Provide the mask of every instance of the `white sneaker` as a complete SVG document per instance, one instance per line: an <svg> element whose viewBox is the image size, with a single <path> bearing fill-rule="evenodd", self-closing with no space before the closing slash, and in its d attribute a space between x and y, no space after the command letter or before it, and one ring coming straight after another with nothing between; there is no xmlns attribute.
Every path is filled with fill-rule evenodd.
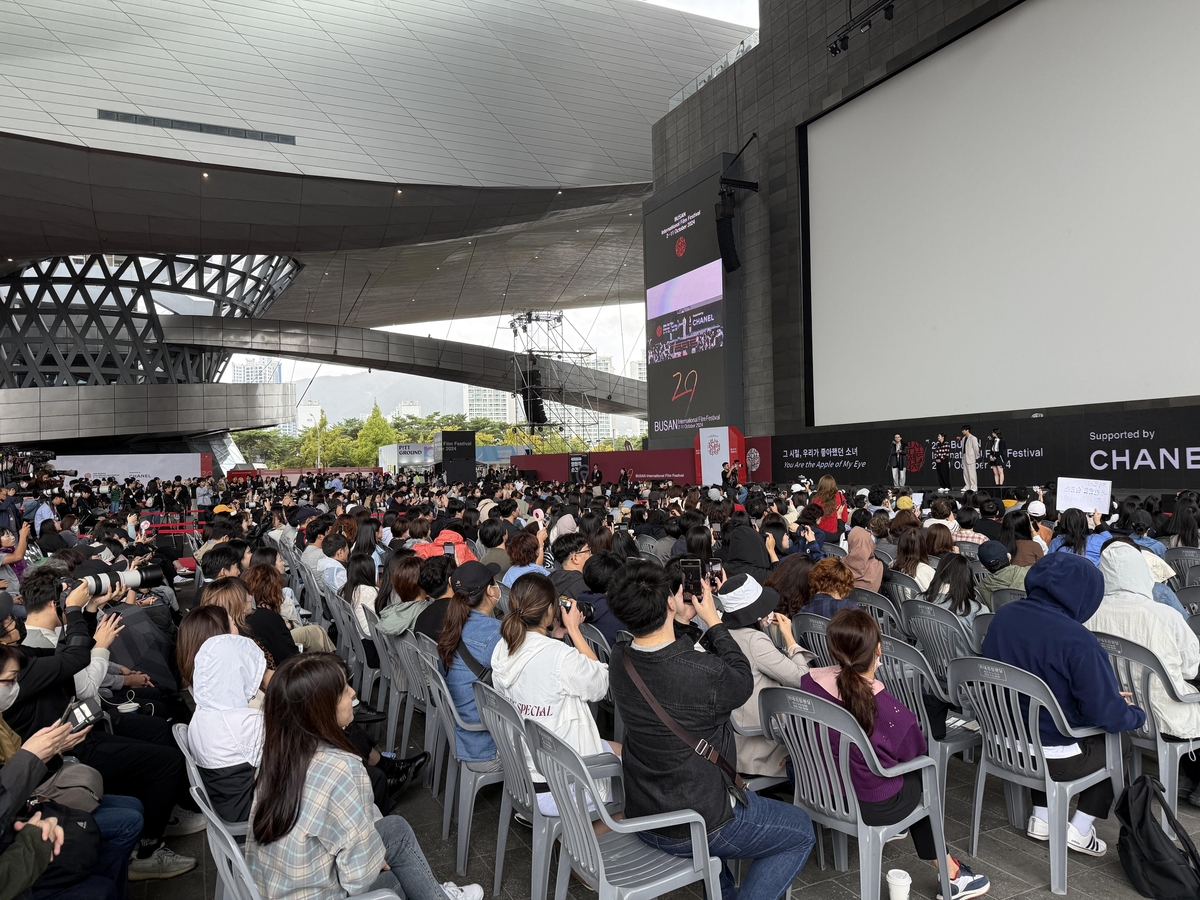
<svg viewBox="0 0 1200 900"><path fill-rule="evenodd" d="M192 870L196 865L196 859L177 854L162 844L150 857L143 859L134 858L130 862L128 872L128 881L137 881L172 878Z"/></svg>
<svg viewBox="0 0 1200 900"><path fill-rule="evenodd" d="M189 811L177 805L173 809L164 836L171 837L182 836L197 833L206 829L206 820L202 813Z"/></svg>
<svg viewBox="0 0 1200 900"><path fill-rule="evenodd" d="M1049 827L1048 822L1042 820L1036 816L1030 815L1027 825L1026 834L1029 838L1040 841L1049 841Z"/></svg>
<svg viewBox="0 0 1200 900"><path fill-rule="evenodd" d="M447 882L440 885L447 896L448 900L481 900L484 896L484 890L479 884L471 884L463 886L459 886L452 882Z"/></svg>
<svg viewBox="0 0 1200 900"><path fill-rule="evenodd" d="M1073 824L1069 824L1067 835L1068 849L1095 857L1105 856L1106 851L1106 843L1100 839L1099 840L1094 824L1087 835L1082 835Z"/></svg>

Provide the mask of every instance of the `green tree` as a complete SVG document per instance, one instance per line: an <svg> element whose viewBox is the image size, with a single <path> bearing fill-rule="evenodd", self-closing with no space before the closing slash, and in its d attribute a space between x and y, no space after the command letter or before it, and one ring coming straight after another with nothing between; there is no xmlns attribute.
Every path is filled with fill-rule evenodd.
<svg viewBox="0 0 1200 900"><path fill-rule="evenodd" d="M356 440L364 424L364 420L354 417L344 419L337 424L337 426L345 437L352 441Z"/></svg>
<svg viewBox="0 0 1200 900"><path fill-rule="evenodd" d="M300 439L284 434L277 430L250 430L234 433L233 440L248 462L265 465L268 469L291 468L300 465Z"/></svg>
<svg viewBox="0 0 1200 900"><path fill-rule="evenodd" d="M354 440L353 456L357 466L374 466L378 464L378 451L380 446L397 443L397 432L384 417L376 401L368 417L358 430Z"/></svg>
<svg viewBox="0 0 1200 900"><path fill-rule="evenodd" d="M307 429L301 434L299 456L303 467L317 466L319 449L320 464L324 467L353 466L353 444L337 426L330 427L323 412L319 422L316 426Z"/></svg>

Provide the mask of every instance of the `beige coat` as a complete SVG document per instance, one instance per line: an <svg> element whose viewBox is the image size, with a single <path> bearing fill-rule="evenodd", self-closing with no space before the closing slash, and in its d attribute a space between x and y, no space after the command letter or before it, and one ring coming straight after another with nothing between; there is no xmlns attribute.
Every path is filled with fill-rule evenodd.
<svg viewBox="0 0 1200 900"><path fill-rule="evenodd" d="M759 716L759 695L765 687L800 687L801 678L808 672L807 652L800 646L793 647L789 653L780 651L766 634L753 627L731 629L731 634L750 663L753 675L753 693L745 705L733 711L731 718L737 729L756 730L761 728ZM748 737L737 734L735 738L737 750L737 768L740 773L750 775L785 776L787 770L781 765L787 752L783 746L765 736Z"/></svg>

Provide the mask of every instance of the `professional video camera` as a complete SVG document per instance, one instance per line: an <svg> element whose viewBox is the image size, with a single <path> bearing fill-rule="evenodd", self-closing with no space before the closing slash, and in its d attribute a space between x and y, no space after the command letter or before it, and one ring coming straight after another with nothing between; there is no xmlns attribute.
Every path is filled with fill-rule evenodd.
<svg viewBox="0 0 1200 900"><path fill-rule="evenodd" d="M163 584L163 574L160 567L154 566L146 569L127 569L122 571L89 575L64 583L63 594L69 593L82 583L87 584L89 596L99 596L105 594L116 585L120 584L134 590L149 589Z"/></svg>

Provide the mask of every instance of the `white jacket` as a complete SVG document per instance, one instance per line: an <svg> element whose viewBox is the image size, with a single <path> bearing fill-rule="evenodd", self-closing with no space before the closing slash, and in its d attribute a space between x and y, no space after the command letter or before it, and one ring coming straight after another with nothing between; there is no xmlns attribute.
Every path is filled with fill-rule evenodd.
<svg viewBox="0 0 1200 900"><path fill-rule="evenodd" d="M506 640L499 641L491 658L494 687L511 700L524 717L533 718L571 746L583 757L605 752L597 728L587 703L602 700L608 692L608 667L579 653L574 647L531 631L514 653L510 654ZM526 760L535 781L544 782L527 750Z"/></svg>
<svg viewBox="0 0 1200 900"><path fill-rule="evenodd" d="M1152 599L1153 576L1140 551L1127 545L1115 544L1101 555L1100 570L1105 580L1105 592L1098 610L1084 625L1091 631L1107 633L1139 644L1151 650L1159 657L1172 679L1176 692L1181 696L1198 693L1186 680L1196 677L1200 662L1200 643L1183 618L1171 608ZM1153 678L1150 701L1160 728L1165 733L1182 738L1200 738L1200 703L1178 703L1170 699L1157 680Z"/></svg>

